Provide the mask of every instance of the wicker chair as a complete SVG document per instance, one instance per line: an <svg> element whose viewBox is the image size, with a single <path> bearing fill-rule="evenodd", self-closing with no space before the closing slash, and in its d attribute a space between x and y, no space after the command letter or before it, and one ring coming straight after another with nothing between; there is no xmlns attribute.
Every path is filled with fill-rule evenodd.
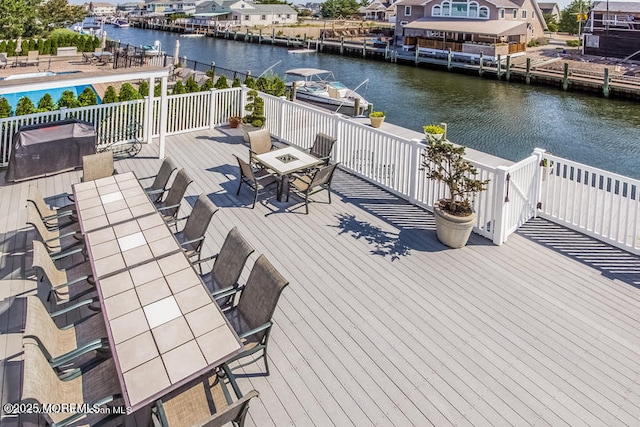
<svg viewBox="0 0 640 427"><path fill-rule="evenodd" d="M90 263L86 262L76 265L64 270L58 269L49 255L44 244L38 241L33 241L33 264L38 280L42 282L45 276L47 278L51 288L46 289L47 296L47 300L53 303L54 308L70 301L74 301L89 294L95 290Z"/></svg>
<svg viewBox="0 0 640 427"><path fill-rule="evenodd" d="M263 169L255 172L250 164L236 156L238 163L240 172L239 185L236 195L239 195L243 183L247 184L254 192L254 199L251 208L253 209L257 201L259 191L265 189L270 186L278 183L278 181L274 175Z"/></svg>
<svg viewBox="0 0 640 427"><path fill-rule="evenodd" d="M178 168L170 157L165 157L165 158L157 174L156 175L140 178L139 181L154 178L154 179L150 187L145 188L146 193L156 202L160 202L167 190L166 188L169 180L174 171Z"/></svg>
<svg viewBox="0 0 640 427"><path fill-rule="evenodd" d="M157 209L166 221L170 224L174 224L177 219L177 217L181 203L187 188L193 181L189 176L185 169L180 169L177 174L175 179L164 201L160 202L156 202Z"/></svg>
<svg viewBox="0 0 640 427"><path fill-rule="evenodd" d="M33 185L29 185L27 202L32 204L37 210L42 221L48 228L52 229L64 227L76 221L75 214L75 204L69 204L58 208L54 208L47 204L38 188Z"/></svg>
<svg viewBox="0 0 640 427"><path fill-rule="evenodd" d="M211 272L202 277L203 281L218 303L222 307L228 307L232 302L232 296L239 287L238 280L243 270L249 256L254 252L254 248L247 242L235 226L229 231L221 248L218 254L198 261L199 264L215 259ZM223 294L231 295L225 298Z"/></svg>
<svg viewBox="0 0 640 427"><path fill-rule="evenodd" d="M63 258L71 254L80 252L83 248L78 246L83 244L84 240L82 235L79 231L79 227L76 222L62 228L58 228L54 227L48 228L43 221L38 211L32 203L27 205L27 224L33 226L36 232L38 240L42 243L50 255L55 259Z"/></svg>
<svg viewBox="0 0 640 427"><path fill-rule="evenodd" d="M0 68L6 68L8 61L4 53L0 53Z"/></svg>
<svg viewBox="0 0 640 427"><path fill-rule="evenodd" d="M74 378L70 378L63 381L58 377L37 345L26 342L24 347L22 402L37 402L41 404L66 402L73 403L85 403L90 407L94 405L103 406L111 403L115 406L122 406L118 377L113 359L104 360L87 371ZM57 426L80 425L73 422L81 419L81 425L97 425L98 420L105 418L105 414L101 411L91 414L78 413L72 414L60 410L43 414L47 423Z"/></svg>
<svg viewBox="0 0 640 427"><path fill-rule="evenodd" d="M334 145L337 139L329 135L322 133L318 133L315 138L314 143L309 152L310 154L319 159L323 160L325 166L328 164L331 157L331 153Z"/></svg>
<svg viewBox="0 0 640 427"><path fill-rule="evenodd" d="M28 65L33 65L38 66L39 64L39 51L35 50L33 51L28 51L26 62L25 64Z"/></svg>
<svg viewBox="0 0 640 427"><path fill-rule="evenodd" d="M189 216L176 220L178 221L186 219L185 225L182 231L176 233L175 236L189 259L196 258L196 262L201 259L201 251L207 229L210 223L212 218L219 208L213 204L206 194L201 194L197 199Z"/></svg>
<svg viewBox="0 0 640 427"><path fill-rule="evenodd" d="M328 202L331 203L331 183L337 164L328 165L315 170L309 174L295 177L290 184L290 189L304 198L305 208L306 215L309 211L308 205L309 203L309 196L325 189L328 193Z"/></svg>
<svg viewBox="0 0 640 427"><path fill-rule="evenodd" d="M243 341L244 348L241 353L232 358L228 363L261 351L265 363L266 375L269 375L269 368L267 358L267 347L270 331L273 324L271 320L280 296L284 288L288 285L288 281L274 268L263 254L256 261L247 280L245 287L239 291L240 295L237 304L225 312L228 320Z"/></svg>
<svg viewBox="0 0 640 427"><path fill-rule="evenodd" d="M75 324L67 325L62 329L58 328L54 322L54 318L66 313L71 310L63 310L49 314L38 297L28 295L26 305L26 320L24 334L24 338L33 339L40 348L52 367L67 371L70 363L75 367L79 367L94 358L94 350L102 349L109 345L103 317L98 315L93 315L83 319Z"/></svg>
<svg viewBox="0 0 640 427"><path fill-rule="evenodd" d="M157 401L152 410L152 422L155 427L203 426L212 427L220 427L232 423L237 426L244 427L244 421L249 408L250 400L259 395L255 389L243 395L237 385L233 375L226 365L222 365L221 370L224 374L219 376L215 373L201 377L190 383L186 387L175 391ZM230 383L238 400L232 399L225 380Z"/></svg>
<svg viewBox="0 0 640 427"><path fill-rule="evenodd" d="M83 156L83 174L82 181L87 182L114 175L116 173L114 166L113 153L110 151L106 151L100 153Z"/></svg>

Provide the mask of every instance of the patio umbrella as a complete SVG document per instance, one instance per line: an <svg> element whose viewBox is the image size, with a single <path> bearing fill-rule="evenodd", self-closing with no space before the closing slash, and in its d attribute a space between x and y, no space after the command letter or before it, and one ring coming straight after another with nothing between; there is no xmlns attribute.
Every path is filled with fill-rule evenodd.
<svg viewBox="0 0 640 427"><path fill-rule="evenodd" d="M19 36L16 42L15 53L16 53L16 57L21 53L22 49L22 38L23 37Z"/></svg>
<svg viewBox="0 0 640 427"><path fill-rule="evenodd" d="M180 44L179 40L176 39L174 51L173 60L173 64L176 65L178 64L179 60L179 50Z"/></svg>
<svg viewBox="0 0 640 427"><path fill-rule="evenodd" d="M107 35L106 31L102 30L102 36L101 43L100 47L103 49L107 48L106 47Z"/></svg>

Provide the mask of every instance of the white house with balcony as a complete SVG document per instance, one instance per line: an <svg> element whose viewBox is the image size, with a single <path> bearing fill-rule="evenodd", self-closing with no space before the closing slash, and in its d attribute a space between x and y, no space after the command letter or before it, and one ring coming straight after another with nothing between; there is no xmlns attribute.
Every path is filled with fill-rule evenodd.
<svg viewBox="0 0 640 427"><path fill-rule="evenodd" d="M91 15L96 16L104 16L115 15L116 13L117 6L113 4L104 2L90 2L89 5L89 11Z"/></svg>
<svg viewBox="0 0 640 427"><path fill-rule="evenodd" d="M195 22L214 21L230 21L233 25L240 26L263 26L277 24L290 24L297 23L297 11L290 6L285 4L261 4L243 0L233 0L229 1L210 1L197 5L194 17Z"/></svg>

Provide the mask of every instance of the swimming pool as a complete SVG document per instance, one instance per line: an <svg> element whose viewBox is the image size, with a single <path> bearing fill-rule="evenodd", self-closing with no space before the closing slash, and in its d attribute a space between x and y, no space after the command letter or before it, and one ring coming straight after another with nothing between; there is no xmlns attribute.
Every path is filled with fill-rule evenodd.
<svg viewBox="0 0 640 427"><path fill-rule="evenodd" d="M76 86L72 86L63 88L47 89L14 93L1 95L3 97L7 99L13 111L14 111L20 99L25 96L29 98L34 104L37 107L39 101L46 93L50 94L54 103L57 103L64 91L69 90L73 92L76 98L88 87L95 92L95 89L90 85L80 85ZM101 105L101 99L96 92L97 103Z"/></svg>

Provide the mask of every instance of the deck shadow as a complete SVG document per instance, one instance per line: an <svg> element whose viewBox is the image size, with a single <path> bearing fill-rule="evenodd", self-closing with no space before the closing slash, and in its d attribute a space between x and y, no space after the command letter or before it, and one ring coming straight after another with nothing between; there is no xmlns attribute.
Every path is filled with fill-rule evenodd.
<svg viewBox="0 0 640 427"><path fill-rule="evenodd" d="M530 220L518 229L517 233L528 239L576 261L595 269L599 271L603 276L613 280L617 280L640 289L640 257L578 232L541 218L535 218Z"/></svg>

